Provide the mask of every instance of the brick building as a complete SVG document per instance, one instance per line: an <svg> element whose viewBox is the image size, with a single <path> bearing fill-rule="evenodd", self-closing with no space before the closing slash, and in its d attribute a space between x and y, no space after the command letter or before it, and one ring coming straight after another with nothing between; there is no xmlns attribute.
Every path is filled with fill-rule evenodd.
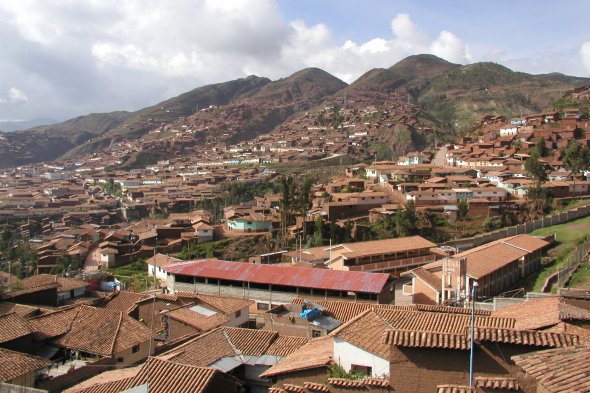
<svg viewBox="0 0 590 393"><path fill-rule="evenodd" d="M473 282L477 281L479 286L477 292L478 297L490 297L508 289L519 280L538 270L540 266L542 251L549 245L547 241L525 234L491 242L455 255L451 258L446 258L409 271L406 275L412 277L412 283L404 285L404 292L412 295L414 303L431 304L439 304L451 301L462 301L469 296Z"/></svg>
<svg viewBox="0 0 590 393"><path fill-rule="evenodd" d="M322 264L331 269L336 270L372 272L386 272L396 276L410 269L436 260L436 256L430 250L437 245L419 236L396 238L380 240L340 244L329 247L318 247L285 253L285 257L290 258L292 263L300 261L317 264Z"/></svg>

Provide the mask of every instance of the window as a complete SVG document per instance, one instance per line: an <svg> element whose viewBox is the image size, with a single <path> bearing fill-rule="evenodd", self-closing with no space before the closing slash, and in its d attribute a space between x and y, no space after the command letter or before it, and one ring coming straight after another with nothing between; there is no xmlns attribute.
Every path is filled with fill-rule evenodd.
<svg viewBox="0 0 590 393"><path fill-rule="evenodd" d="M319 330L312 330L312 338L317 338L322 336L322 332Z"/></svg>
<svg viewBox="0 0 590 393"><path fill-rule="evenodd" d="M136 345L132 347L132 352L133 354L139 352L140 350L140 345Z"/></svg>
<svg viewBox="0 0 590 393"><path fill-rule="evenodd" d="M117 362L122 363L124 360L124 358L120 357L118 357L117 360Z"/></svg>
<svg viewBox="0 0 590 393"><path fill-rule="evenodd" d="M239 318L241 315L241 310L237 310L239 311L236 311L235 316L237 318Z"/></svg>
<svg viewBox="0 0 590 393"><path fill-rule="evenodd" d="M372 367L359 365L352 364L351 367L351 372L356 372L361 373L368 376L372 375Z"/></svg>
<svg viewBox="0 0 590 393"><path fill-rule="evenodd" d="M257 303L257 310L268 311L269 309L269 304L267 303Z"/></svg>

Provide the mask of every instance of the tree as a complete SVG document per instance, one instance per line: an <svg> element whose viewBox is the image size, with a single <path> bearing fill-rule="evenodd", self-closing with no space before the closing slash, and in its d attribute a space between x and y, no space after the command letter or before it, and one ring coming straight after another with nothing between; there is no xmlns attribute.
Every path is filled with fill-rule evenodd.
<svg viewBox="0 0 590 393"><path fill-rule="evenodd" d="M342 241L343 243L347 243L352 242L352 233L353 225L351 221L349 220L347 220L345 224L343 236L343 240Z"/></svg>
<svg viewBox="0 0 590 393"><path fill-rule="evenodd" d="M415 209L414 201L409 201L405 209L396 211L394 215L394 233L396 237L404 237L413 235L417 233L417 217Z"/></svg>
<svg viewBox="0 0 590 393"><path fill-rule="evenodd" d="M458 217L461 221L462 220L467 216L469 208L467 201L463 199L464 200L459 201L458 206L457 204L458 210Z"/></svg>
<svg viewBox="0 0 590 393"><path fill-rule="evenodd" d="M332 108L331 121L330 125L335 129L339 129L341 125L343 120L340 113L340 107L336 105Z"/></svg>
<svg viewBox="0 0 590 393"><path fill-rule="evenodd" d="M569 176L574 180L574 194L575 192L575 185L576 175L580 172L589 168L590 152L587 146L582 146L577 140L573 139L568 144L565 149L562 150L561 154L563 163L565 168L570 171Z"/></svg>
<svg viewBox="0 0 590 393"><path fill-rule="evenodd" d="M527 202L528 212L530 216L529 218L533 220L540 216L548 213L551 207L551 198L547 189L543 187L541 183L537 183L527 189Z"/></svg>
<svg viewBox="0 0 590 393"><path fill-rule="evenodd" d="M281 196L279 202L279 206L281 218L280 229L278 234L276 246L280 248L284 248L287 241L287 227L292 224L293 210L296 209L294 194L294 179L290 176L282 176L279 180L279 188Z"/></svg>
<svg viewBox="0 0 590 393"><path fill-rule="evenodd" d="M149 276L143 273L136 273L129 278L127 282L127 289L136 292L143 292L151 288L156 288L158 285L158 280L153 276Z"/></svg>
<svg viewBox="0 0 590 393"><path fill-rule="evenodd" d="M530 156L525 162L524 166L526 171L538 182L536 183L542 183L547 180L547 174L543 165L539 160L539 156L537 152L533 150L533 152Z"/></svg>
<svg viewBox="0 0 590 393"><path fill-rule="evenodd" d="M535 142L535 146L532 152L536 152L539 157L547 157L550 153L550 149L547 147L545 139L542 137L538 137Z"/></svg>
<svg viewBox="0 0 590 393"><path fill-rule="evenodd" d="M312 242L313 246L319 247L324 245L323 236L323 220L322 216L318 215L316 218L315 223L314 233Z"/></svg>

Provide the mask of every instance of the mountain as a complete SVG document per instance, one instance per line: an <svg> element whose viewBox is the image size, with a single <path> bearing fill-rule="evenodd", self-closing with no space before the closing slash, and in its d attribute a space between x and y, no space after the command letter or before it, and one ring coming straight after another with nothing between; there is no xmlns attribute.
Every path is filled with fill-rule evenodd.
<svg viewBox="0 0 590 393"><path fill-rule="evenodd" d="M297 72L286 78L280 79L265 86L255 93L250 98L261 103L286 104L296 103L302 101L314 102L333 94L349 85L323 70L316 68L308 68Z"/></svg>
<svg viewBox="0 0 590 393"><path fill-rule="evenodd" d="M489 62L475 63L467 65L454 64L432 55L415 55L404 59L387 69L374 69L361 76L349 86L346 90L379 91L396 91L409 96L412 101L419 104L425 115L437 123L443 132L461 132L472 129L483 115L490 114L512 117L540 111L551 105L552 100L558 99L566 91L575 87L590 85L590 78L581 78L555 73L536 75L513 71L501 65Z"/></svg>
<svg viewBox="0 0 590 393"><path fill-rule="evenodd" d="M0 146L0 167L7 167L30 163L53 160L62 154L88 140L121 124L129 116L129 112L114 112L99 114L91 114L68 120L62 123L46 126L41 126L22 131L15 131L1 135L3 140Z"/></svg>
<svg viewBox="0 0 590 393"><path fill-rule="evenodd" d="M54 124L59 122L52 119L45 118L36 119L19 121L8 121L0 122L0 132L9 132L28 129L34 127L44 125L49 125Z"/></svg>
<svg viewBox="0 0 590 393"><path fill-rule="evenodd" d="M70 158L96 151L122 139L129 138L139 138L151 129L172 122L180 117L189 116L202 109L211 106L217 106L226 105L237 99L257 90L271 82L269 79L255 76L248 77L227 82L203 86L157 104L129 114L123 123L119 124L103 133L98 137L88 141L65 152L61 152L56 158L63 154L65 158Z"/></svg>
<svg viewBox="0 0 590 393"><path fill-rule="evenodd" d="M349 86L349 90L394 90L401 87L409 87L419 82L428 80L460 66L432 55L423 54L410 56L406 58L386 69L379 68L371 70L360 77Z"/></svg>
<svg viewBox="0 0 590 393"><path fill-rule="evenodd" d="M232 81L204 86L135 112L126 112L96 113L78 117L67 121L49 126L36 127L22 131L17 131L2 135L3 140L0 144L0 168L37 162L54 160L61 156L74 157L109 146L112 142L127 138L137 138L149 130L172 121L182 116L186 116L211 105L224 105L239 97L270 83L270 79L252 76Z"/></svg>
<svg viewBox="0 0 590 393"><path fill-rule="evenodd" d="M430 79L421 89L413 92L424 111L435 117L450 127L454 125L461 131L465 131L476 125L481 116L487 114L500 115L510 118L540 111L551 106L552 101L561 97L564 92L572 88L590 84L590 78L583 78L573 77L557 74L535 75L513 71L496 63L482 62L453 68Z"/></svg>
<svg viewBox="0 0 590 393"><path fill-rule="evenodd" d="M273 131L297 116L315 107L338 105L347 101L378 102L386 95L394 95L399 102L407 102L420 106L420 121L450 136L473 129L482 115L491 114L511 117L543 110L569 89L590 84L590 78L581 78L555 73L535 75L513 71L501 65L487 62L465 65L455 64L431 55L415 55L402 60L388 68L378 68L369 71L349 85L319 68L308 68L276 81L256 76L200 87L152 106L133 112L115 112L83 116L61 123L8 133L0 133L0 167L52 160L59 157L71 158L98 151L124 139L138 139L147 135L149 131L168 127L180 118L185 118L198 129L204 130L203 139L209 133L223 133L226 143L233 143Z"/></svg>

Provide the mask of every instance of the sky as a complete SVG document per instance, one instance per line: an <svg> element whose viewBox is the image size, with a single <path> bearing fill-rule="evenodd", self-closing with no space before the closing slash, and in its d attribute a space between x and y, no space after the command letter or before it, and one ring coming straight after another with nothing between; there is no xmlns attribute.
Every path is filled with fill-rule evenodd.
<svg viewBox="0 0 590 393"><path fill-rule="evenodd" d="M88 113L140 109L200 86L256 75L277 80L306 67L319 67L349 83L373 68L386 68L412 54L431 53L454 63L466 64L482 61L493 61L517 71L532 73L560 72L571 75L590 77L590 29L587 24L590 6L589 0L566 0L560 2L541 0L258 0L1 0L0 8L0 121L45 118L63 120Z"/></svg>

